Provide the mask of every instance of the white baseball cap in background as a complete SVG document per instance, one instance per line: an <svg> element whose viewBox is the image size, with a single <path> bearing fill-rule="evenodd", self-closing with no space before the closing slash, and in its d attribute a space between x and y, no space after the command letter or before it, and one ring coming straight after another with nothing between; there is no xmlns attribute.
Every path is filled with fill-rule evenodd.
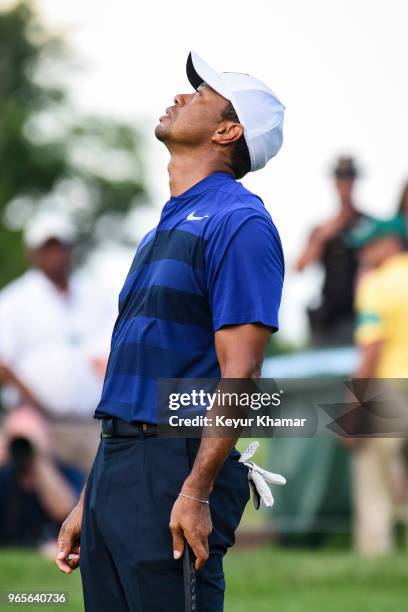
<svg viewBox="0 0 408 612"><path fill-rule="evenodd" d="M188 78L192 86L196 89L203 83L207 84L219 94L231 102L244 129L244 135L251 159L251 171L255 171L264 167L270 159L276 155L282 146L283 138L283 124L285 108L274 93L265 83L247 74L232 72L218 72L212 68L195 52L191 51L188 57L186 69Z"/></svg>
<svg viewBox="0 0 408 612"><path fill-rule="evenodd" d="M42 213L31 220L25 229L24 234L24 241L27 247L31 249L35 249L40 247L46 243L49 239L55 239L65 244L72 244L74 240L75 236L74 228L67 218L59 215Z"/></svg>

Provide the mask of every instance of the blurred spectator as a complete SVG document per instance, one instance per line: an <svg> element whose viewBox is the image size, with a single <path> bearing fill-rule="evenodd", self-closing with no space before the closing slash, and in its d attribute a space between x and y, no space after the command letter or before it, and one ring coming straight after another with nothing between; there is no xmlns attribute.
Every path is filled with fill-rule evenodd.
<svg viewBox="0 0 408 612"><path fill-rule="evenodd" d="M397 214L402 215L405 221L406 233L406 242L408 242L408 182L407 182L404 187L402 191L401 197L399 203Z"/></svg>
<svg viewBox="0 0 408 612"><path fill-rule="evenodd" d="M64 219L49 214L36 219L27 229L25 239L32 268L0 292L0 362L3 381L10 384L4 401L14 407L27 399L38 404L49 417L52 446L60 460L72 463L87 473L92 463L98 443L98 427L92 416L100 396L110 337L115 315L112 303L98 292L91 281L71 274L73 230Z"/></svg>
<svg viewBox="0 0 408 612"><path fill-rule="evenodd" d="M4 423L4 437L0 455L0 546L46 547L51 541L55 543L60 525L77 501L84 481L83 476L78 470L55 461L51 455L49 434L46 421L37 410L30 407L23 407L14 410L6 416Z"/></svg>
<svg viewBox="0 0 408 612"><path fill-rule="evenodd" d="M357 269L357 260L356 253L345 243L345 235L364 215L356 209L353 197L353 190L358 173L354 160L347 157L341 157L338 161L333 171L335 186L339 200L339 208L335 216L313 230L306 247L296 264L296 269L300 272L312 263L320 263L324 271L324 277L319 307L308 309L308 313L312 337L312 343L317 346L326 346L351 344L353 340L353 310L354 288Z"/></svg>
<svg viewBox="0 0 408 612"><path fill-rule="evenodd" d="M356 297L357 317L356 340L360 349L360 364L353 378L371 379L377 378L398 390L403 390L402 382L395 379L408 379L408 254L405 250L405 227L403 218L399 216L389 220L366 219L350 232L350 244L359 250L359 258L365 273L359 282ZM401 503L404 507L403 519L406 518L408 505L404 492L406 474L404 437L373 438L359 439L353 457L355 524L355 544L358 551L367 554L387 553L392 547L392 532L396 506ZM390 403L388 410L392 410L392 428L395 433L395 405ZM404 422L406 423L406 397L402 405Z"/></svg>
<svg viewBox="0 0 408 612"><path fill-rule="evenodd" d="M398 210L398 214L399 214L405 217L405 218L408 217L408 181L403 188L399 204Z"/></svg>

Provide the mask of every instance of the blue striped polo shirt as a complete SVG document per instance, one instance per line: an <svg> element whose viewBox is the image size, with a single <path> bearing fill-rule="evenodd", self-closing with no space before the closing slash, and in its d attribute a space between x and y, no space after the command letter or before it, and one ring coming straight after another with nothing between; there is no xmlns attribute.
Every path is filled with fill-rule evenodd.
<svg viewBox="0 0 408 612"><path fill-rule="evenodd" d="M261 199L247 190L228 173L216 172L202 180L179 196L171 197L162 210L159 224L145 236L139 246L119 297L119 312L113 331L110 354L101 398L94 417L116 416L128 421L156 422L156 396L157 378L219 378L220 372L215 350L215 332L224 326L257 322L277 330L284 271L284 259L279 235Z"/></svg>

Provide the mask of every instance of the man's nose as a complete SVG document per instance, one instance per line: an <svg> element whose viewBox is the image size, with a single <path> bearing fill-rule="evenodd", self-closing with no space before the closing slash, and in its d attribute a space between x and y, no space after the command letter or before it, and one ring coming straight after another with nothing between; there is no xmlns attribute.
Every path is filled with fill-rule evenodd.
<svg viewBox="0 0 408 612"><path fill-rule="evenodd" d="M174 98L174 102L176 106L181 106L185 104L189 96L189 94L177 94Z"/></svg>

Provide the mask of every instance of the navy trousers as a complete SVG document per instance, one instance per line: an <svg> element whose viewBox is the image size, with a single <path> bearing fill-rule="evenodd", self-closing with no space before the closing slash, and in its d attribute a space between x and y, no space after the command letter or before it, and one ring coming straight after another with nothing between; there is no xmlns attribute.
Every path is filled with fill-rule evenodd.
<svg viewBox="0 0 408 612"><path fill-rule="evenodd" d="M172 541L169 523L171 510L184 481L191 469L201 440L195 439L168 439L141 436L129 438L102 438L88 481L84 504L84 512L81 536L81 556L80 567L86 612L184 612L182 560L173 560ZM199 612L222 612L225 587L223 569L223 556L234 541L234 535L249 497L247 468L238 462L239 454L235 449L227 459L218 476L210 501L213 531L209 539L210 556L204 567L197 575Z"/></svg>

